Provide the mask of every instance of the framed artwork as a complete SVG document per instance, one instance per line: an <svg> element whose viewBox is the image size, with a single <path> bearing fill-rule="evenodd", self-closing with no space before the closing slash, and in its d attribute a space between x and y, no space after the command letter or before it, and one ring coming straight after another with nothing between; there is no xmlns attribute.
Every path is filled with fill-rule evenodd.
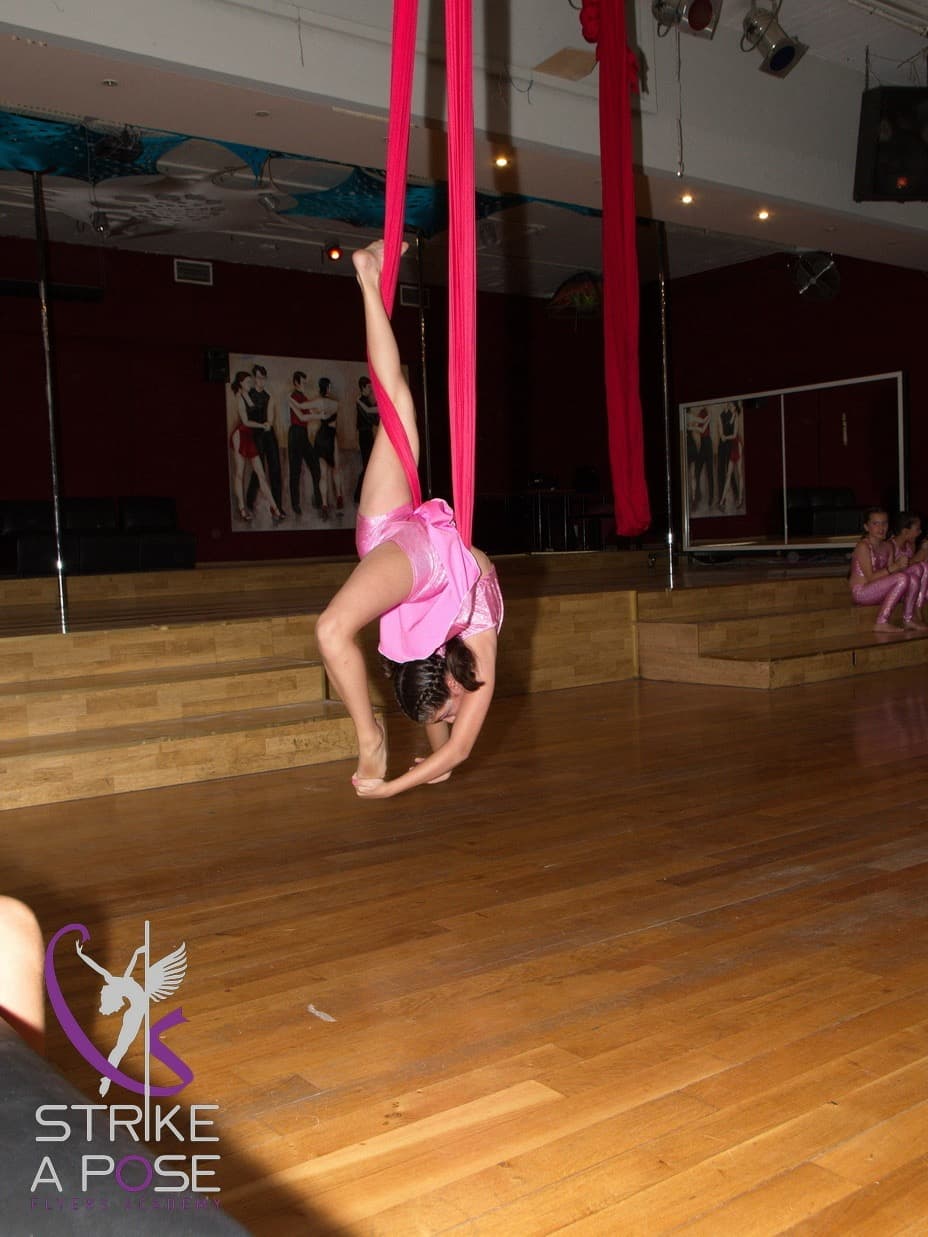
<svg viewBox="0 0 928 1237"><path fill-rule="evenodd" d="M876 504L893 513L905 508L907 500L906 433L903 372L895 371L798 386L701 399L679 405L680 489L684 550L750 550L830 548L855 541L860 536L862 511Z"/></svg>
<svg viewBox="0 0 928 1237"><path fill-rule="evenodd" d="M722 402L688 406L685 413L685 435L688 509L690 518L714 518L728 515L739 516L746 514L744 409L741 399Z"/></svg>
<svg viewBox="0 0 928 1237"><path fill-rule="evenodd" d="M379 426L379 416L366 362L302 357L230 353L229 382L226 386L226 445L232 530L237 532L306 531L354 528L364 470Z"/></svg>

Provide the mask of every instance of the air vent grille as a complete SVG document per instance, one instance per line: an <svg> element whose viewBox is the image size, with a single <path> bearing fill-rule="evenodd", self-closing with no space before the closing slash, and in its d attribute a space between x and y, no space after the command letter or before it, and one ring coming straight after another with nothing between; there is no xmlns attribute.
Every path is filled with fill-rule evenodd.
<svg viewBox="0 0 928 1237"><path fill-rule="evenodd" d="M213 282L213 266L211 262L174 258L174 282L212 286Z"/></svg>

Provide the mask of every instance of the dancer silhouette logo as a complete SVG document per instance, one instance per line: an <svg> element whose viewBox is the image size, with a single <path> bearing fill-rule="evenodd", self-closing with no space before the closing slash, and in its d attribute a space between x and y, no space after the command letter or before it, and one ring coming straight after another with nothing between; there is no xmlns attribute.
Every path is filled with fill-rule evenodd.
<svg viewBox="0 0 928 1237"><path fill-rule="evenodd" d="M93 1103L43 1103L36 1109L36 1144L71 1144L80 1156L43 1154L30 1186L31 1208L53 1209L77 1169L79 1184L71 1186L81 1206L111 1206L112 1195L90 1196L91 1189L105 1190L115 1184L118 1198L133 1208L162 1206L157 1200L169 1194L172 1208L184 1209L202 1202L197 1196L219 1193L215 1180L220 1155L199 1145L219 1142L213 1118L219 1105L170 1102L194 1079L193 1071L164 1041L168 1032L187 1021L180 1006L152 1020L153 1007L175 995L186 978L187 960L184 942L165 953L152 952L149 922L145 920L141 943L126 959L122 971L107 969L86 925L72 922L55 933L48 946L45 962L46 987L52 1007L71 1044L99 1074L98 1095L105 1098L113 1085L142 1097L139 1102ZM63 994L57 973L63 958L78 957L80 974L99 989L99 1011L118 1023L107 1055L91 1040ZM123 1063L140 1038L144 1064L139 1079ZM134 1151L132 1142L160 1150L153 1158ZM157 1063L156 1083L152 1081L152 1061ZM193 1204L179 1196L188 1194L194 1198Z"/></svg>
<svg viewBox="0 0 928 1237"><path fill-rule="evenodd" d="M145 921L143 942L133 953L122 974L113 974L85 949L90 940L90 931L83 924L69 924L54 935L48 946L45 963L46 988L54 1011L67 1037L83 1058L100 1073L99 1095L106 1096L112 1082L136 1094L159 1097L175 1096L193 1080L194 1075L185 1062L162 1041L162 1036L178 1024L187 1022L180 1007L151 1022L151 1006L173 995L184 981L187 964L185 943L152 963L149 924ZM90 1039L73 1013L62 992L56 972L56 950L61 940L76 933L75 952L83 963L104 980L100 989L100 1012L108 1016L121 1013L121 1025L113 1049L105 1056ZM144 1028L145 1077L141 1080L134 1079L118 1067ZM159 1060L178 1081L169 1085L152 1085L149 1076L151 1059Z"/></svg>

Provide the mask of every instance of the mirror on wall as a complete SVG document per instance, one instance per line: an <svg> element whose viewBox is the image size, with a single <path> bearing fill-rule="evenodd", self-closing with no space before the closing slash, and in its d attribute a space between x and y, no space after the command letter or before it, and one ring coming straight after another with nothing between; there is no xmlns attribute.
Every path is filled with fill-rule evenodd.
<svg viewBox="0 0 928 1237"><path fill-rule="evenodd" d="M679 405L679 431L683 550L822 549L850 543L860 535L863 509L878 503L894 513L907 505L903 373L898 371L805 386L706 398Z"/></svg>

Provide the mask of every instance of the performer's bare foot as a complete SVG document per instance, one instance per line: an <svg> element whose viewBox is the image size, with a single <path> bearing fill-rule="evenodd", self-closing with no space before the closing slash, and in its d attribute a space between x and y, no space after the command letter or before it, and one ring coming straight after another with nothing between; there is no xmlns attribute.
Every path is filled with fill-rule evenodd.
<svg viewBox="0 0 928 1237"><path fill-rule="evenodd" d="M358 279L363 287L366 283L378 287L384 259L384 242L381 238L372 242L367 248L356 250L352 255L352 260L355 267ZM401 254L405 254L409 245L403 241L401 248Z"/></svg>
<svg viewBox="0 0 928 1237"><path fill-rule="evenodd" d="M383 781L386 775L387 767L387 747L384 729L380 721L375 721L378 737L373 743L360 746L357 770L352 777L352 784L356 786L359 782L378 781Z"/></svg>
<svg viewBox="0 0 928 1237"><path fill-rule="evenodd" d="M900 635L904 634L903 629L887 621L877 621L874 626L873 632L886 635Z"/></svg>

